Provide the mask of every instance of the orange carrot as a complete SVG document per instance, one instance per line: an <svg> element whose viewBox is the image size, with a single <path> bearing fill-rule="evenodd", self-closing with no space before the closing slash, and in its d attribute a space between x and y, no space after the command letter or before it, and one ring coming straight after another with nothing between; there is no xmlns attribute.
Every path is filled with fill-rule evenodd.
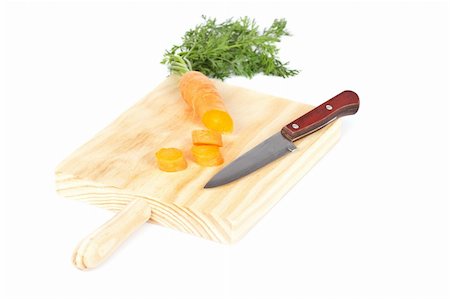
<svg viewBox="0 0 450 299"><path fill-rule="evenodd" d="M204 125L208 128L219 132L230 133L233 131L233 121L226 109L222 98L215 87L212 81L208 77L201 73L196 71L188 71L181 76L179 87L182 97L188 105L192 107L194 111L200 118Z"/></svg>
<svg viewBox="0 0 450 299"><path fill-rule="evenodd" d="M213 145L221 147L223 146L222 140L222 136L219 132L211 130L193 130L192 133L192 140L194 145Z"/></svg>
<svg viewBox="0 0 450 299"><path fill-rule="evenodd" d="M174 172L182 170L187 168L187 163L185 159L181 150L174 148L163 148L155 153L159 169L163 171L170 172Z"/></svg>
<svg viewBox="0 0 450 299"><path fill-rule="evenodd" d="M191 150L193 157L194 161L198 164L202 166L216 166L221 165L224 161L218 146L210 145L194 145Z"/></svg>

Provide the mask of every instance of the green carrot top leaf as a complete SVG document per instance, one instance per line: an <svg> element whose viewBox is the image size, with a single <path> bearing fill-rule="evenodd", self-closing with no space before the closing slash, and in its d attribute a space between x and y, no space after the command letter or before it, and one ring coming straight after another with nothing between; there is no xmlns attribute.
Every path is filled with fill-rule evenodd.
<svg viewBox="0 0 450 299"><path fill-rule="evenodd" d="M233 76L244 76L250 78L259 73L276 76L285 77L297 75L299 71L294 69L288 69L288 62L281 62L278 57L279 50L277 46L283 36L288 36L285 19L275 19L270 27L260 31L258 25L248 17L243 17L236 20L228 19L220 24L215 18L208 18L203 16L203 23L186 32L182 39L181 45L175 45L165 53L161 63L168 65L171 73L182 74L191 70L199 71L212 78L224 79Z"/></svg>

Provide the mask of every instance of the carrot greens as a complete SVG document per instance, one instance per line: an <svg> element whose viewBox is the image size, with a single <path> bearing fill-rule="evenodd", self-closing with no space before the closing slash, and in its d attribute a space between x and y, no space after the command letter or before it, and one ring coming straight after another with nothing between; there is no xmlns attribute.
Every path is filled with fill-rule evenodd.
<svg viewBox="0 0 450 299"><path fill-rule="evenodd" d="M286 29L286 19L275 19L270 27L260 30L256 22L248 17L244 17L237 19L228 19L223 22L219 22L214 18L203 17L203 23L186 32L180 45L175 45L165 53L161 63L168 65L171 73L182 74L192 70L198 71L211 78L224 79L233 76L244 76L250 78L259 73L276 76L285 77L293 76L298 74L298 70L288 68L288 62L281 62L278 57L279 51L277 45L283 36L290 35Z"/></svg>

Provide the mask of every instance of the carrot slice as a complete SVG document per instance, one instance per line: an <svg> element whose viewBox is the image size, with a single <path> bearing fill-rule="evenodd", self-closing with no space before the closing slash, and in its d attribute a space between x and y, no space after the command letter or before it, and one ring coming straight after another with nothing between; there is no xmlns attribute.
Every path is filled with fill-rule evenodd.
<svg viewBox="0 0 450 299"><path fill-rule="evenodd" d="M205 126L210 129L221 132L230 133L233 131L233 121L226 109L222 98L213 83L208 77L201 73L196 71L188 71L180 79L179 87L182 97L187 104L192 107L196 114L198 115Z"/></svg>
<svg viewBox="0 0 450 299"><path fill-rule="evenodd" d="M160 170L168 172L174 172L183 170L187 168L187 163L185 159L181 150L174 148L161 148L155 155L157 160L158 166Z"/></svg>
<svg viewBox="0 0 450 299"><path fill-rule="evenodd" d="M217 166L223 164L224 161L219 149L219 147L214 145L194 145L191 150L193 157L194 161L198 164L202 166Z"/></svg>
<svg viewBox="0 0 450 299"><path fill-rule="evenodd" d="M233 131L233 121L229 114L227 112L219 110L209 110L203 114L202 121L204 125L208 128L219 131L225 133L229 133Z"/></svg>
<svg viewBox="0 0 450 299"><path fill-rule="evenodd" d="M192 140L194 145L213 145L221 147L223 146L222 137L222 136L219 132L211 130L193 130L192 133Z"/></svg>

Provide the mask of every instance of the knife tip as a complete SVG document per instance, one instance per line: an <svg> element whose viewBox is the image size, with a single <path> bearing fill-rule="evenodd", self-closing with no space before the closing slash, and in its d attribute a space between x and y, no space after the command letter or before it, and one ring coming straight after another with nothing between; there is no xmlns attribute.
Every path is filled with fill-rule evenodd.
<svg viewBox="0 0 450 299"><path fill-rule="evenodd" d="M216 187L211 184L210 183L209 181L203 188L205 189L209 189L214 187Z"/></svg>
<svg viewBox="0 0 450 299"><path fill-rule="evenodd" d="M211 180L207 182L207 184L202 188L207 189L209 189L217 187L222 185L222 183L221 182L217 180L211 179Z"/></svg>

